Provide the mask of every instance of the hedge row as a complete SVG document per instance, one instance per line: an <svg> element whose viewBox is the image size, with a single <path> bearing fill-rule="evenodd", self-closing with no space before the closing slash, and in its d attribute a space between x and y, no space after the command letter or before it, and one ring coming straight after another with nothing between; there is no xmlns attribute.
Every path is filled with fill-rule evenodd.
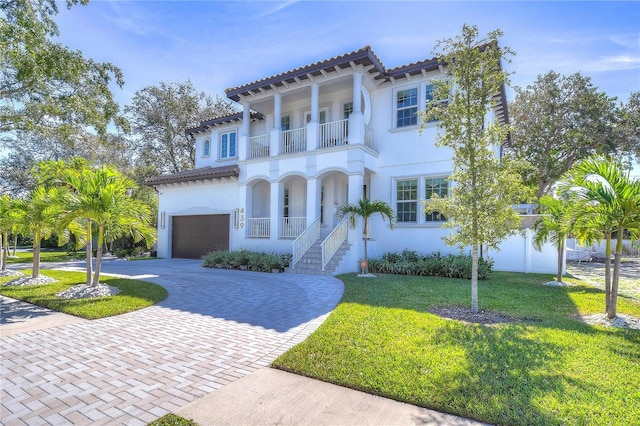
<svg viewBox="0 0 640 426"><path fill-rule="evenodd" d="M259 252L254 252L243 249L234 251L224 250L210 252L203 256L203 266L213 268L236 269L243 269L262 272L270 272L274 269L282 270L289 265L292 255L287 253L283 254Z"/></svg>
<svg viewBox="0 0 640 426"><path fill-rule="evenodd" d="M414 251L409 250L405 250L401 253L386 253L379 259L369 259L369 271L373 273L384 273L406 275L433 276L442 277L471 279L472 259L470 255L455 255L451 254L443 255L439 252L435 252L427 255L421 255ZM492 269L493 261L480 258L478 265L478 279L488 279Z"/></svg>

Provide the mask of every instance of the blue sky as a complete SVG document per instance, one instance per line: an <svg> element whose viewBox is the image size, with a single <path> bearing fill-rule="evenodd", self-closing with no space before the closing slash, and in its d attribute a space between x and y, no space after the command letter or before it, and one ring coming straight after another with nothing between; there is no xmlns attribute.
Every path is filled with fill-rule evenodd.
<svg viewBox="0 0 640 426"><path fill-rule="evenodd" d="M505 69L513 72L511 85L524 86L533 83L537 75L553 70L565 74L579 72L591 77L595 85L608 94L626 100L630 92L640 90L640 2L567 2L497 1L493 2L371 1L251 1L115 1L93 0L87 7L76 6L67 11L63 5L57 18L63 43L98 61L112 62L123 70L126 83L123 91L116 90L120 104L127 104L135 91L161 81L172 82L191 80L197 88L213 95L224 95L224 89L242 84L370 45L384 64L390 68L431 57L436 41L459 34L464 23L477 25L482 35L499 27L505 33L500 43L517 52Z"/></svg>

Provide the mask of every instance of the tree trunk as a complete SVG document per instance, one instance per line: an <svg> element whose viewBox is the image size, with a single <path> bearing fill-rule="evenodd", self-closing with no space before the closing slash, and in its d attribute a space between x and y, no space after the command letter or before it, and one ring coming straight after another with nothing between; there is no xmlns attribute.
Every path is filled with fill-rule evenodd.
<svg viewBox="0 0 640 426"><path fill-rule="evenodd" d="M16 233L14 236L14 237L13 254L11 254L15 257L16 256L17 242L18 237Z"/></svg>
<svg viewBox="0 0 640 426"><path fill-rule="evenodd" d="M619 278L620 266L622 254L623 244L623 230L624 229L620 228L617 233L617 237L614 261L613 278L612 280L610 300L607 312L607 318L612 319L616 317L617 313L617 301Z"/></svg>
<svg viewBox="0 0 640 426"><path fill-rule="evenodd" d="M4 232L0 235L0 249L2 256L0 260L0 270L5 272L6 268L6 260L5 251L3 243L3 237L6 244L8 244L8 243L6 234L8 233Z"/></svg>
<svg viewBox="0 0 640 426"><path fill-rule="evenodd" d="M98 227L98 238L96 246L97 246L96 253L96 266L93 279L92 286L99 286L99 281L101 265L102 248L103 242L104 228L101 224Z"/></svg>
<svg viewBox="0 0 640 426"><path fill-rule="evenodd" d="M557 282L562 283L563 261L564 249L565 241L563 238L561 242L560 240L558 243L557 251L558 249L557 268Z"/></svg>
<svg viewBox="0 0 640 426"><path fill-rule="evenodd" d="M86 239L87 237L86 248L86 285L90 285L92 281L92 237L91 222L90 219L87 223L87 232Z"/></svg>
<svg viewBox="0 0 640 426"><path fill-rule="evenodd" d="M4 239L4 246L2 246L2 242L3 238L1 236L0 239L0 247L2 247L2 258L1 262L2 266L1 269L2 271L6 271L8 248L9 241L8 240L8 231L4 230L6 231L3 233Z"/></svg>
<svg viewBox="0 0 640 426"><path fill-rule="evenodd" d="M32 278L38 278L40 275L40 248L41 243L40 242L41 236L39 228L34 234L33 249L33 265Z"/></svg>
<svg viewBox="0 0 640 426"><path fill-rule="evenodd" d="M364 247L364 257L365 263L364 274L368 274L369 273L368 266L368 250L367 245L368 241L367 228L367 222L368 222L367 218L362 219L364 222L363 227Z"/></svg>
<svg viewBox="0 0 640 426"><path fill-rule="evenodd" d="M471 299L472 303L471 310L472 313L476 313L479 311L478 300L478 246L474 244L472 250L472 266L471 289Z"/></svg>
<svg viewBox="0 0 640 426"><path fill-rule="evenodd" d="M611 252L611 233L607 231L606 235L605 254L605 288L606 308L605 313L608 313L610 308L611 302L611 264L610 260Z"/></svg>

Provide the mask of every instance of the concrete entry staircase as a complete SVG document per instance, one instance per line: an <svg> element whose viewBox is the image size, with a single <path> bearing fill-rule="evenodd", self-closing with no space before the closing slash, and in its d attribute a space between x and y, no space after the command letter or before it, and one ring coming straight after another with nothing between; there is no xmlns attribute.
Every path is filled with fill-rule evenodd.
<svg viewBox="0 0 640 426"><path fill-rule="evenodd" d="M321 246L323 239L319 238L300 259L293 268L289 268L288 272L300 274L329 276L333 276L341 260L349 249L350 245L347 241L343 242L341 246L327 264L324 271L322 269L322 251Z"/></svg>

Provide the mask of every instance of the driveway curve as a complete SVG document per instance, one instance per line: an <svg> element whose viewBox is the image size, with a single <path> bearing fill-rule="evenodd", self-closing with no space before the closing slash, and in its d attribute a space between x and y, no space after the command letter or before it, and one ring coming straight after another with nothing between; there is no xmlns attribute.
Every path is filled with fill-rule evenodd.
<svg viewBox="0 0 640 426"><path fill-rule="evenodd" d="M161 303L135 312L98 320L87 321L1 337L0 341L1 361L1 424L6 425L41 424L62 425L97 424L144 425L258 369L267 366L278 356L307 337L323 322L342 297L343 285L337 278L287 274L272 274L202 268L197 260L165 259L142 261L110 261L103 264L104 273L124 275L160 284L168 290L170 296ZM65 265L81 269L82 265Z"/></svg>

